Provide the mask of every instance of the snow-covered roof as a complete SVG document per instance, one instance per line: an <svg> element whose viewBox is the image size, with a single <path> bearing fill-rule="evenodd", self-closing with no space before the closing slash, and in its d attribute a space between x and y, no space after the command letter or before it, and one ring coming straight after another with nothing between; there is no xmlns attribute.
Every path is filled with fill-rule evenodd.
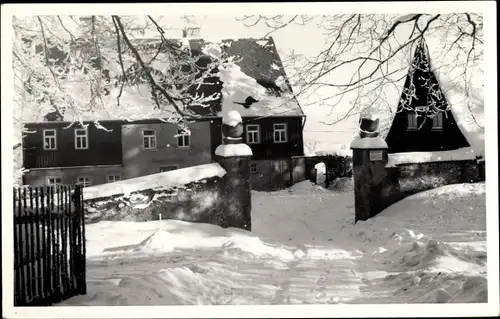
<svg viewBox="0 0 500 319"><path fill-rule="evenodd" d="M484 80L481 71L468 65L467 76L470 80L465 85L463 76L465 69L467 54L458 54L456 49L443 52L443 44L439 41L445 41L438 33L425 36L425 49L430 61L431 69L434 73L454 118L460 130L474 150L475 154L484 157L485 140L484 131ZM380 99L371 108L376 111L380 122L380 136L385 138L389 132L392 122L395 117L406 79L401 73L408 72L418 45L414 45L406 51L402 49L401 59L390 67L394 70L401 69L399 73L395 72L393 77L387 77L387 83L383 87ZM454 39L446 39L447 42ZM396 77L399 81L393 81Z"/></svg>
<svg viewBox="0 0 500 319"><path fill-rule="evenodd" d="M215 116L220 117L229 110L236 110L244 117L287 116L305 116L293 93L272 37L266 39L228 39L215 42L209 42L202 39L187 39L183 42L171 40L173 45L188 46L193 56L207 55L213 58L220 58L223 53L225 57L234 57L234 62L222 64L226 67L219 67L219 77L222 82L222 105L214 111L209 108L201 107L192 110L193 116ZM155 118L168 118L176 115L174 107L168 104L163 104L159 109L155 104L150 95L149 85L145 83L131 86L125 86L120 96L120 105L117 104L117 97L120 93L120 86L110 85L106 87L110 94L101 98L97 103L102 103L104 107L93 107L77 114L72 114L67 111L64 115L64 121L125 120L135 120ZM77 81L73 81L61 84L66 87L75 100L90 100L90 89L85 81ZM40 122L48 111L54 110L25 110L23 116L26 122ZM152 66L159 71L163 71L168 68L167 61L160 52ZM136 39L135 41L153 49L162 41L158 39ZM117 60L108 61L104 68L112 68L119 74L120 67ZM248 96L255 100L248 108L244 105ZM203 85L199 90L203 94Z"/></svg>

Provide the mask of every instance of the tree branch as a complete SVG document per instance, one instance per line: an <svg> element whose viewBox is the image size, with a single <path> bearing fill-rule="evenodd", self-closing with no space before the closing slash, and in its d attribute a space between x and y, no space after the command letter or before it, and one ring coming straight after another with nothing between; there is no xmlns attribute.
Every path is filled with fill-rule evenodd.
<svg viewBox="0 0 500 319"><path fill-rule="evenodd" d="M124 28L119 17L117 16L112 16L119 28L124 40L129 48L132 52L136 59L139 63L146 76L147 79L150 84L152 92L153 97L158 108L161 108L156 91L160 91L165 98L176 110L183 118L187 115L177 106L175 99L168 94L165 89L157 84L153 78L149 70L146 66L136 48L133 46L125 32Z"/></svg>

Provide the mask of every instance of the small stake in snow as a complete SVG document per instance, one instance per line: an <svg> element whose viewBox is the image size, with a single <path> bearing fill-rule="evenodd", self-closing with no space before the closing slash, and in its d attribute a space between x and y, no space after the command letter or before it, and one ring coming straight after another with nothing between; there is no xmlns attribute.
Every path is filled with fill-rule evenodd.
<svg viewBox="0 0 500 319"><path fill-rule="evenodd" d="M160 232L162 229L162 221L161 223L162 219L162 215L160 212L159 217L160 224L159 228Z"/></svg>

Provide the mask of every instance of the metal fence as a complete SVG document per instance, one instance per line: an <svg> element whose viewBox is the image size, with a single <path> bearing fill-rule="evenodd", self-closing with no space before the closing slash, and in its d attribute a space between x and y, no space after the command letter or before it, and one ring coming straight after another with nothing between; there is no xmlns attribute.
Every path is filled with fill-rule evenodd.
<svg viewBox="0 0 500 319"><path fill-rule="evenodd" d="M84 221L82 188L78 186L59 185L47 187L22 187L13 189L14 217L14 236L15 306L41 306L53 304L80 294L86 294L85 225Z"/></svg>

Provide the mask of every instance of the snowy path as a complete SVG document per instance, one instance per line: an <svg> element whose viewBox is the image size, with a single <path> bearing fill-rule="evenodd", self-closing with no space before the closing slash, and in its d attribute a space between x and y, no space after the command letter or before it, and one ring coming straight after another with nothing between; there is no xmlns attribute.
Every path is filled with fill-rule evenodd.
<svg viewBox="0 0 500 319"><path fill-rule="evenodd" d="M446 302L451 301L481 301L485 299L486 265L484 184L456 185L414 196L392 206L374 219L354 225L353 193L337 194L305 183L297 185L292 190L273 193L253 192L252 233L235 229L223 229L212 225L170 221L138 223L128 222L104 222L88 225L88 295L71 298L59 305L160 305L289 304Z"/></svg>

